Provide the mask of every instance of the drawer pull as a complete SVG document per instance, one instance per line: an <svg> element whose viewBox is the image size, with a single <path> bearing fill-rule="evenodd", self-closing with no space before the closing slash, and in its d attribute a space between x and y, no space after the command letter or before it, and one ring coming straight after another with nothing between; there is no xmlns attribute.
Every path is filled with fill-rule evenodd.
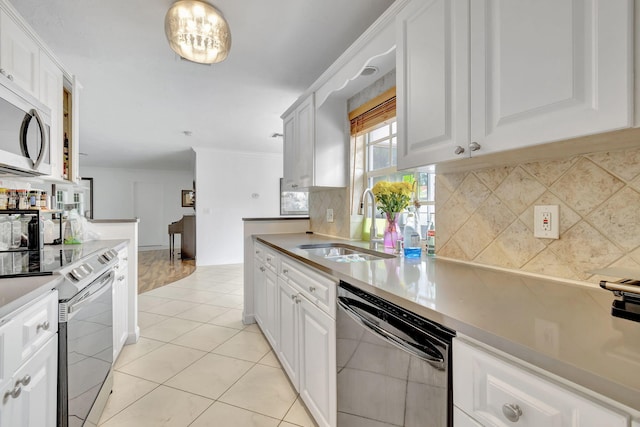
<svg viewBox="0 0 640 427"><path fill-rule="evenodd" d="M37 325L36 333L39 333L40 329L44 330L45 331L49 329L50 325L49 321L45 321L42 323Z"/></svg>
<svg viewBox="0 0 640 427"><path fill-rule="evenodd" d="M289 270L288 272L288 269L283 269L283 274L286 274L284 275L288 274Z"/></svg>
<svg viewBox="0 0 640 427"><path fill-rule="evenodd" d="M6 403L9 399L10 397L15 399L19 397L21 393L22 390L20 385L18 381L12 391L7 391L4 395L3 399L3 403Z"/></svg>
<svg viewBox="0 0 640 427"><path fill-rule="evenodd" d="M465 150L462 146L457 146L454 151L455 154L458 155L462 154L466 151Z"/></svg>
<svg viewBox="0 0 640 427"><path fill-rule="evenodd" d="M265 267L261 266L260 269L261 272L265 272Z"/></svg>
<svg viewBox="0 0 640 427"><path fill-rule="evenodd" d="M316 288L313 286L309 286L309 291L312 293L316 291Z"/></svg>
<svg viewBox="0 0 640 427"><path fill-rule="evenodd" d="M25 386L26 386L30 383L31 379L30 375L26 374L23 378L17 381L16 382L16 386L20 385L21 384Z"/></svg>
<svg viewBox="0 0 640 427"><path fill-rule="evenodd" d="M262 252L260 250L256 250L255 252L256 254L260 254Z"/></svg>
<svg viewBox="0 0 640 427"><path fill-rule="evenodd" d="M125 277L126 276L122 275L120 276L119 276L117 280L120 281L124 281Z"/></svg>
<svg viewBox="0 0 640 427"><path fill-rule="evenodd" d="M476 151L480 149L481 147L482 146L478 143L474 141L469 144L469 147L471 151Z"/></svg>
<svg viewBox="0 0 640 427"><path fill-rule="evenodd" d="M266 258L267 262L271 262L272 258L270 257L268 257Z"/></svg>
<svg viewBox="0 0 640 427"><path fill-rule="evenodd" d="M517 422L522 415L522 411L520 407L516 404L504 404L502 407L502 411L503 415L510 421L513 422Z"/></svg>

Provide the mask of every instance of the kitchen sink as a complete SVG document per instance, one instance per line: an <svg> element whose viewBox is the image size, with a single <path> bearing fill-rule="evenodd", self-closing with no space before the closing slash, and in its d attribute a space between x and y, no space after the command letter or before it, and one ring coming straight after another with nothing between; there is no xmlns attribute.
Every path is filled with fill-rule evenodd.
<svg viewBox="0 0 640 427"><path fill-rule="evenodd" d="M370 261L382 259L388 259L395 258L395 255L365 249L345 244L337 243L330 243L326 244L311 244L298 246L298 248L306 251L311 255L317 256L332 261L342 263L348 263Z"/></svg>

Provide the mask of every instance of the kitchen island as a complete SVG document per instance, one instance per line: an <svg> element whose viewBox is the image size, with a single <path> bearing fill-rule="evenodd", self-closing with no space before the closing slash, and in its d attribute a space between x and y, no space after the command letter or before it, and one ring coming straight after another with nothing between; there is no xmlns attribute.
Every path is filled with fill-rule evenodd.
<svg viewBox="0 0 640 427"><path fill-rule="evenodd" d="M305 234L270 234L253 236L255 240L320 271L378 296L536 367L614 402L618 402L635 411L640 411L640 323L610 316L613 294L595 287L503 271L435 258L412 260L401 257L350 263L336 263L299 248L300 245L338 243L368 248L368 243L351 241L325 236Z"/></svg>

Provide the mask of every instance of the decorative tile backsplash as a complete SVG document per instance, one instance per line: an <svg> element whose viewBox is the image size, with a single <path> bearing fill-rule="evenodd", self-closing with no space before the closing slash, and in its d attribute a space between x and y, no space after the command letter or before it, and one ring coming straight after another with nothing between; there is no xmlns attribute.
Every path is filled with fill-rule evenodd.
<svg viewBox="0 0 640 427"><path fill-rule="evenodd" d="M310 229L315 233L346 238L350 238L351 219L349 212L349 188L311 188L309 194L309 207ZM329 224L326 220L326 209L333 209L334 222Z"/></svg>
<svg viewBox="0 0 640 427"><path fill-rule="evenodd" d="M489 265L521 270L556 277L597 282L601 277L590 274L589 270L611 266L640 269L640 149L583 155L560 160L530 163L452 174L438 174L436 178L436 253L441 256ZM533 238L533 215L534 205L558 204L560 208L560 240Z"/></svg>

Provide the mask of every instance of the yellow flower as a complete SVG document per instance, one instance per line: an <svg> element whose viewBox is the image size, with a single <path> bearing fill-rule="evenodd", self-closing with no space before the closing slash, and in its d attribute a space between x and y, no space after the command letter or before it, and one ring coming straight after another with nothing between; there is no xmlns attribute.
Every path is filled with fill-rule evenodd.
<svg viewBox="0 0 640 427"><path fill-rule="evenodd" d="M413 188L411 183L405 182L394 182L380 181L373 186L372 191L374 193L379 211L386 213L394 213L403 211L409 204Z"/></svg>

